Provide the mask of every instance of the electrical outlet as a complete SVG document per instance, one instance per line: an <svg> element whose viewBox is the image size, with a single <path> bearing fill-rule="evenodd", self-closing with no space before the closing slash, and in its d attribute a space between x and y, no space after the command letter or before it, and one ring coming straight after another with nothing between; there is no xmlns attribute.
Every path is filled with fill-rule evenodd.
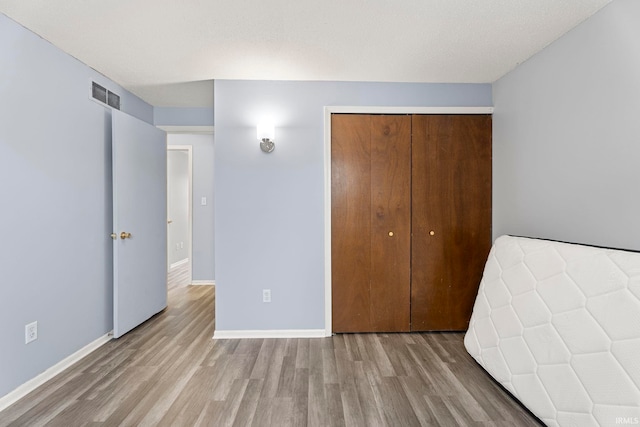
<svg viewBox="0 0 640 427"><path fill-rule="evenodd" d="M266 303L270 303L271 301L271 290L269 289L263 289L263 302Z"/></svg>
<svg viewBox="0 0 640 427"><path fill-rule="evenodd" d="M37 321L29 324L25 325L25 344L27 344L37 339Z"/></svg>
<svg viewBox="0 0 640 427"><path fill-rule="evenodd" d="M180 249L183 249L184 247L184 242L180 242Z"/></svg>

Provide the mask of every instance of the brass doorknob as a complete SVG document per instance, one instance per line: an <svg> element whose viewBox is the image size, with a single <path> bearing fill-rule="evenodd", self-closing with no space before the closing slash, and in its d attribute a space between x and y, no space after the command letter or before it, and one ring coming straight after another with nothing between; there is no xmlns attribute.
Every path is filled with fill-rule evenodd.
<svg viewBox="0 0 640 427"><path fill-rule="evenodd" d="M170 224L174 221L171 220L168 220L167 223Z"/></svg>
<svg viewBox="0 0 640 427"><path fill-rule="evenodd" d="M120 237L122 239L132 238L131 237L131 233L125 232L121 232Z"/></svg>
<svg viewBox="0 0 640 427"><path fill-rule="evenodd" d="M432 236L436 234L435 233L433 230L428 233Z"/></svg>
<svg viewBox="0 0 640 427"><path fill-rule="evenodd" d="M388 233L389 237L393 237L394 233L391 231Z"/></svg>
<svg viewBox="0 0 640 427"><path fill-rule="evenodd" d="M117 238L117 234L115 233L111 233L110 236L113 240L116 240Z"/></svg>

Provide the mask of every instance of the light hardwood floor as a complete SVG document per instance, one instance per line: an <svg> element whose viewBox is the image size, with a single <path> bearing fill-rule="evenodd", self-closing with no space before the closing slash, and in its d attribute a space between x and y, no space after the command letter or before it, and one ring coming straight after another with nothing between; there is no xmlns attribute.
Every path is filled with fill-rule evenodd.
<svg viewBox="0 0 640 427"><path fill-rule="evenodd" d="M460 333L374 334L348 334L316 339L272 339L212 340L214 325L214 288L209 286L175 286L170 289L168 309L121 338L108 343L0 414L0 426L251 426L536 426L540 424L489 378L464 350Z"/></svg>
<svg viewBox="0 0 640 427"><path fill-rule="evenodd" d="M170 269L167 275L168 286L168 290L171 290L176 287L186 286L191 284L189 280L190 279L189 264L188 262L181 265Z"/></svg>

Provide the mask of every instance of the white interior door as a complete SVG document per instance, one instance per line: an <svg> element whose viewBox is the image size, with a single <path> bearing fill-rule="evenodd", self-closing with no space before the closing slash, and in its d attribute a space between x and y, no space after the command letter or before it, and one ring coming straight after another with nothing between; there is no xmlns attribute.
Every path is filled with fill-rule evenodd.
<svg viewBox="0 0 640 427"><path fill-rule="evenodd" d="M167 304L167 248L166 223L167 219L166 148L166 133L153 126L117 110L112 111L113 212L114 248L114 337L118 338L164 309Z"/></svg>

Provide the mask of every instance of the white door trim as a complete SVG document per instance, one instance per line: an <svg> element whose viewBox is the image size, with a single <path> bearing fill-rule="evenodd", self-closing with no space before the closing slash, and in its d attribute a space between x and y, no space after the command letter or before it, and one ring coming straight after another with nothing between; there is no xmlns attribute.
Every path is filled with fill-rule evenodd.
<svg viewBox="0 0 640 427"><path fill-rule="evenodd" d="M191 284L193 279L193 256L192 252L193 246L193 149L192 145L167 145L167 151L186 151L188 156L188 216L187 214L188 222L188 231L189 237L188 252L189 274L189 284ZM167 240L169 237L169 224L167 224ZM169 197L167 197L167 203L169 203ZM169 212L169 206L167 206L167 212ZM167 264L168 262L168 250L167 252Z"/></svg>
<svg viewBox="0 0 640 427"><path fill-rule="evenodd" d="M493 107L387 107L365 106L324 106L324 113L324 237L324 253L325 261L324 265L325 285L325 336L332 336L332 285L331 274L332 270L331 257L331 114L335 113L358 114L493 114Z"/></svg>

